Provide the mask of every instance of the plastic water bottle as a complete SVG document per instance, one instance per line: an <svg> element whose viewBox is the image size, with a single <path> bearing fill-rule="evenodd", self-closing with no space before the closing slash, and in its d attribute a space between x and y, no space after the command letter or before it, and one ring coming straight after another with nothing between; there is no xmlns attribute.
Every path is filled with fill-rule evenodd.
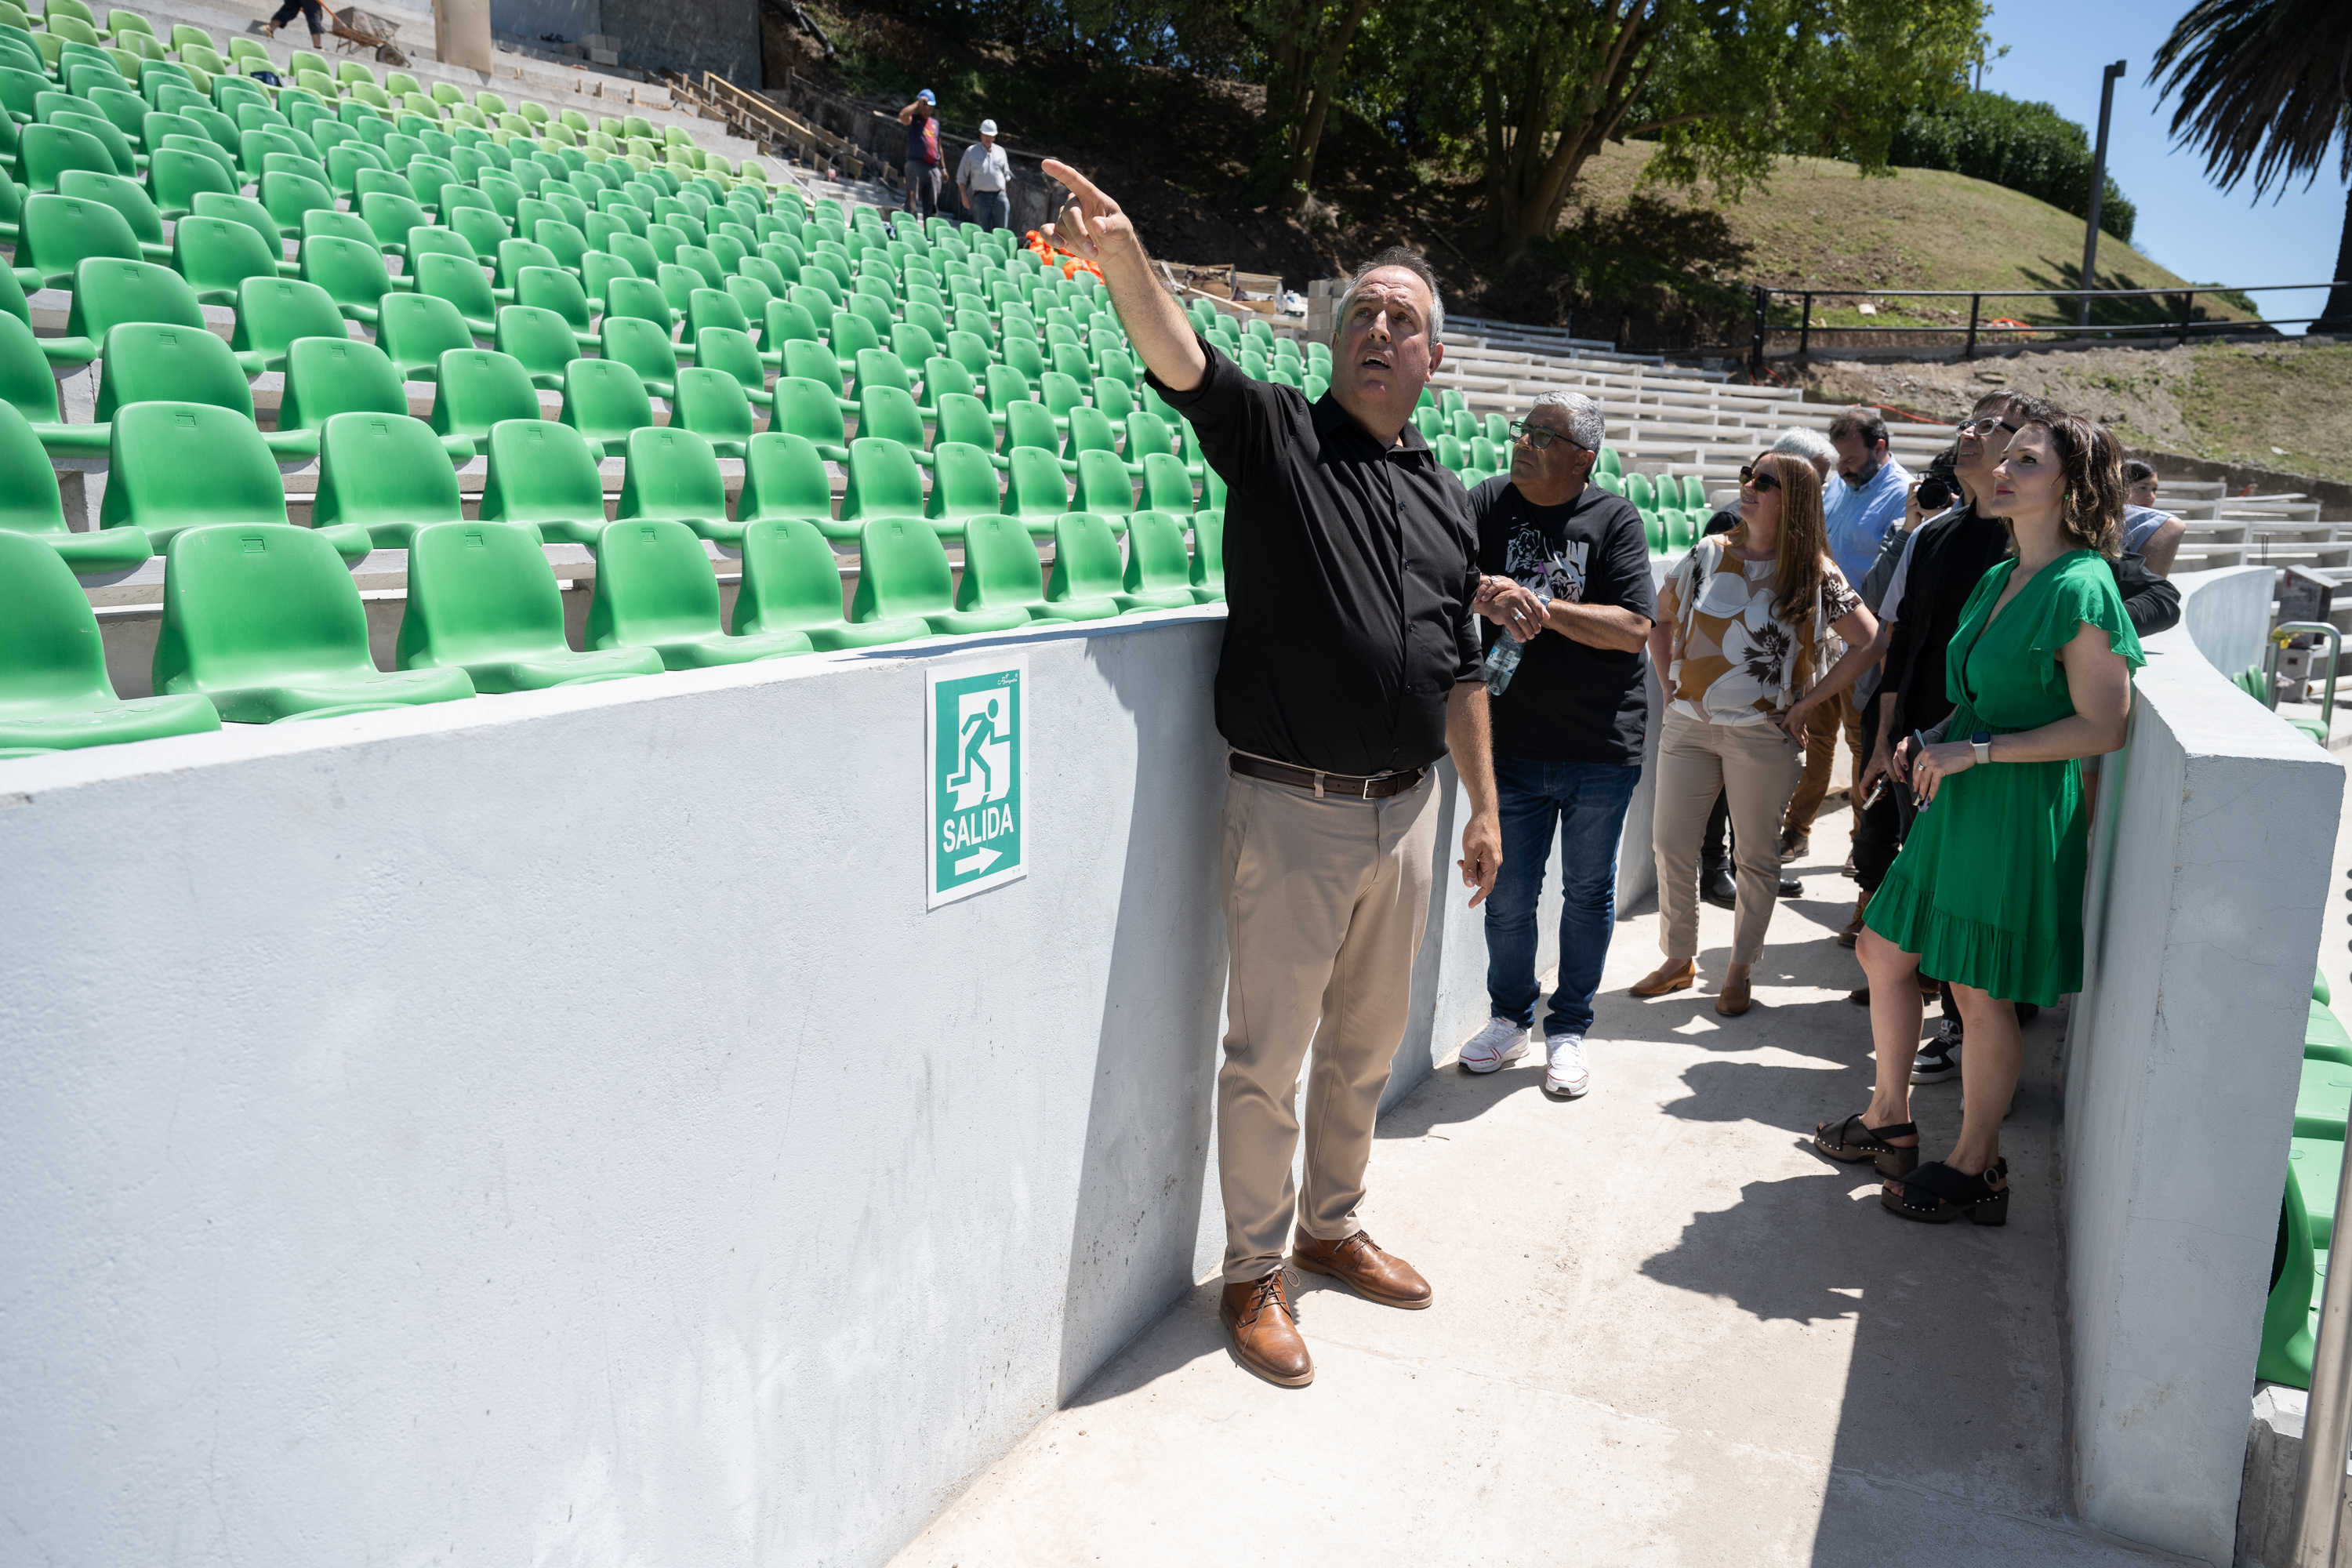
<svg viewBox="0 0 2352 1568"><path fill-rule="evenodd" d="M1501 695L1509 684L1523 658L1525 644L1506 629L1501 632L1484 661L1483 668L1485 684L1491 697Z"/></svg>

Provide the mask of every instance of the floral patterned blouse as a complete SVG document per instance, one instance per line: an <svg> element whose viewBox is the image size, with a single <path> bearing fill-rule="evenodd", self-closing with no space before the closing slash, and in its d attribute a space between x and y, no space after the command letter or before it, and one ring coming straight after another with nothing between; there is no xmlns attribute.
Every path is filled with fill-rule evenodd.
<svg viewBox="0 0 2352 1568"><path fill-rule="evenodd" d="M1722 535L1701 539L1669 578L1678 603L1673 660L1667 681L1670 709L1695 720L1727 725L1760 725L1792 704L1843 653L1843 644L1830 628L1861 605L1835 565L1824 563L1822 586L1809 615L1800 608L1793 620L1774 617L1774 560L1745 561L1729 552Z"/></svg>

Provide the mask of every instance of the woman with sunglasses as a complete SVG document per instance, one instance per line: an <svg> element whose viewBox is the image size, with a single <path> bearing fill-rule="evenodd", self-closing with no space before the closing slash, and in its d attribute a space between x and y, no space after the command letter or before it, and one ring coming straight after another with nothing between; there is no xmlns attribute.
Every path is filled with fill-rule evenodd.
<svg viewBox="0 0 2352 1568"><path fill-rule="evenodd" d="M2080 760L2119 748L2125 740L2133 668L2145 660L2110 563L2119 552L2124 505L2121 453L2105 430L2080 416L2030 404L1979 506L2007 521L2014 550L1977 581L1946 650L1943 671L1953 710L1941 725L1901 744L1891 768L1918 800L1918 816L1868 910L1857 952L1870 978L1877 1085L1867 1110L1817 1129L1816 1147L1834 1159L1876 1163L1884 1207L1906 1219L2002 1226L2010 1196L1998 1134L2014 1093L2021 1056L2016 1005L2049 1005L2081 984L2087 823ZM1944 1161L1921 1165L1907 1100L1921 1010L1914 978L1923 965L1948 984L1964 1019L1963 1113L1959 1137Z"/></svg>
<svg viewBox="0 0 2352 1568"><path fill-rule="evenodd" d="M1866 666L1875 624L1827 554L1820 474L1801 458L1768 452L1742 470L1738 528L1700 541L1661 585L1649 651L1668 694L1659 759L1654 837L1664 963L1633 987L1633 994L1654 997L1696 983L1698 852L1706 820L1719 791L1730 799L1737 889L1734 942L1715 1005L1720 1016L1738 1016L1749 1008L1751 967L1759 956L1777 900L1780 869L1777 847L1781 815L1800 776L1804 725L1816 704L1850 686Z"/></svg>

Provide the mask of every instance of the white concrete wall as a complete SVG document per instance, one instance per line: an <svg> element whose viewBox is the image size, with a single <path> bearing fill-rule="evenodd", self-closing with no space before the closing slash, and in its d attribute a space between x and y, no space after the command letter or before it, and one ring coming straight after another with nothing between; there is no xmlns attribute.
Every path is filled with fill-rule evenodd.
<svg viewBox="0 0 2352 1568"><path fill-rule="evenodd" d="M2201 629L2240 668L2248 572L2185 575L2185 625L2149 641L2126 750L2105 769L2094 838L2086 928L2086 984L2069 1020L2063 1178L2079 1509L2089 1524L2218 1564L2230 1562L2252 1376L2293 1120L2310 980L2326 905L2328 870L2343 788L2343 766L2226 681L2200 653Z"/></svg>
<svg viewBox="0 0 2352 1568"><path fill-rule="evenodd" d="M2180 574L2173 581L2183 595L2183 617L2180 628L2211 666L2228 678L2262 664L2275 595L2278 569L2267 566L2245 566Z"/></svg>
<svg viewBox="0 0 2352 1568"><path fill-rule="evenodd" d="M1213 611L1023 637L1033 668L1031 877L933 913L923 910L922 672L970 646L829 656L0 763L0 1561L254 1567L331 1562L878 1563L1215 1262L1223 1246L1210 1115L1224 976L1216 866L1224 768L1209 701L1222 623ZM1438 897L1393 1099L1484 1016L1484 944L1453 868L1465 806L1457 795L1441 836Z"/></svg>

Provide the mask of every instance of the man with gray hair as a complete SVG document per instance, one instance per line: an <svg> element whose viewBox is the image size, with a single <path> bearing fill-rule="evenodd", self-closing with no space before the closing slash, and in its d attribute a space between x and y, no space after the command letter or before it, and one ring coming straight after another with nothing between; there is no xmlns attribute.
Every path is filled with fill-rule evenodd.
<svg viewBox="0 0 2352 1568"><path fill-rule="evenodd" d="M1542 394L1514 428L1510 469L1472 490L1482 582L1476 607L1490 623L1486 645L1516 644L1518 661L1507 675L1490 658L1490 728L1504 856L1486 914L1491 1020L1461 1051L1465 1071L1492 1073L1528 1053L1538 998L1537 910L1555 837L1560 846L1563 880L1556 982L1543 1026L1547 1092L1572 1100L1591 1086L1585 1040L1613 926L1617 848L1629 802L1641 774L1648 706L1645 641L1656 610L1643 523L1631 503L1589 481L1604 437L1601 410L1580 393Z"/></svg>
<svg viewBox="0 0 2352 1568"><path fill-rule="evenodd" d="M1312 404L1293 388L1252 378L1199 335L1151 266L1128 214L1076 169L1049 159L1042 169L1072 193L1053 227L1057 243L1098 265L1113 306L1160 395L1195 428L1206 461L1229 486L1223 529L1227 610L1214 688L1215 721L1229 748L1222 872L1229 968L1225 1060L1218 1075L1216 1136L1227 1236L1220 1311L1235 1360L1269 1382L1294 1388L1313 1380L1314 1363L1292 1311L1282 1263L1339 1279L1370 1301L1412 1310L1430 1306L1433 1289L1410 1263L1374 1244L1360 1218L1379 1104L1407 1025L1412 973L1431 902L1441 787L1437 762L1451 752L1470 805L1459 866L1476 903L1490 891L1500 860L1475 604L1483 584L1465 495L1412 424L1417 399L1444 358L1437 279L1411 251L1387 251L1357 275L1334 331L1328 391ZM1302 1129L1295 1107L1309 1048L1302 1182L1292 1180Z"/></svg>

